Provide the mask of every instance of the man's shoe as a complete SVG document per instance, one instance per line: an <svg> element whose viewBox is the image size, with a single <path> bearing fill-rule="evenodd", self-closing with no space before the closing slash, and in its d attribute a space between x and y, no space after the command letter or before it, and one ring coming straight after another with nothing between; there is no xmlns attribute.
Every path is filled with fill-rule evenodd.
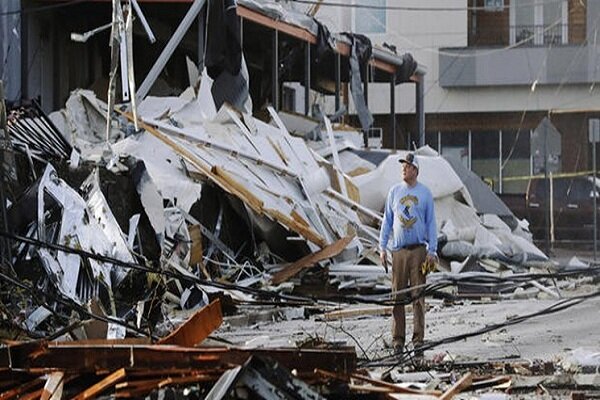
<svg viewBox="0 0 600 400"><path fill-rule="evenodd" d="M394 354L400 354L404 352L405 350L404 344L398 343L394 343L393 346Z"/></svg>
<svg viewBox="0 0 600 400"><path fill-rule="evenodd" d="M423 345L423 343L414 343L414 358L421 359L425 358L424 357L424 350L422 349Z"/></svg>

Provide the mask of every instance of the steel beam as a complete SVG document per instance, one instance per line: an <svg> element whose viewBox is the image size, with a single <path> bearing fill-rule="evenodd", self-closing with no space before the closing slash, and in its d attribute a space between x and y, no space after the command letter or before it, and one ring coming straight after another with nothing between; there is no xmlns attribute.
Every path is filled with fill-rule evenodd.
<svg viewBox="0 0 600 400"><path fill-rule="evenodd" d="M274 30L272 37L272 99L273 107L277 112L280 109L279 104L279 65L278 42L278 30Z"/></svg>
<svg viewBox="0 0 600 400"><path fill-rule="evenodd" d="M416 95L415 93L416 101L416 110L417 126L417 130L419 137L419 147L424 146L425 144L425 126L424 103L424 75L420 75L419 78L420 78L416 83Z"/></svg>
<svg viewBox="0 0 600 400"><path fill-rule="evenodd" d="M305 42L305 83L304 81L305 89L304 112L307 117L309 114L310 100L309 98L310 94L311 72L311 46L310 42Z"/></svg>
<svg viewBox="0 0 600 400"><path fill-rule="evenodd" d="M396 110L395 101L395 75L391 73L390 78L390 129L392 137L392 147L394 151L397 149L396 126L396 117L395 108ZM382 139L383 142L383 136Z"/></svg>
<svg viewBox="0 0 600 400"><path fill-rule="evenodd" d="M340 108L340 102L341 80L341 55L338 53L336 53L335 58L335 107L336 113Z"/></svg>
<svg viewBox="0 0 600 400"><path fill-rule="evenodd" d="M205 4L206 0L195 0L185 16L158 58L152 68L139 88L136 95L137 100L140 101L145 98L177 47Z"/></svg>

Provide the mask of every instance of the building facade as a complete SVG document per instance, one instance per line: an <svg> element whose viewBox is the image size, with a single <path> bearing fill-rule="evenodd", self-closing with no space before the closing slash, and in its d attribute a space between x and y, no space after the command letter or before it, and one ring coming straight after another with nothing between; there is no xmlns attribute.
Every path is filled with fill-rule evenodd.
<svg viewBox="0 0 600 400"><path fill-rule="evenodd" d="M528 176L546 171L555 173L591 170L590 128L599 126L600 98L596 84L600 77L597 37L600 0L408 0L400 2L389 0L333 0L308 4L289 1L282 6L312 13L333 32L352 32L366 34L374 45L386 50L395 48L398 54L410 53L427 71L420 85L410 83L395 86L393 99L389 83L372 81L366 90L368 106L376 118L372 130L382 133L384 147L408 148L420 144L417 98L424 98L425 124L425 142L445 155L453 155L486 180L499 192L524 192ZM109 61L109 30L104 30L83 43L70 40L71 33L83 33L106 24L111 18L111 2L79 2L71 4L58 1L10 0L0 5L1 75L6 83L8 102L36 98L47 112L62 107L72 89L90 88L100 95L106 92ZM157 44L149 44L139 25L134 29L136 82L143 79L188 9L191 0L141 1L158 39ZM185 58L201 62L202 29L195 22L184 37L153 90L153 94L168 95L189 84ZM295 88L295 95L287 96L283 87L283 102L302 114L307 105L322 102L324 112L331 114L337 110L333 100L311 90L307 103L300 82ZM348 90L344 89L344 101L352 115L357 113ZM396 110L395 123L390 123L390 103ZM11 11L27 8L28 13L16 14Z"/></svg>
<svg viewBox="0 0 600 400"><path fill-rule="evenodd" d="M424 87L425 97L426 143L444 154L460 158L466 166L491 183L497 192L524 192L528 175L592 170L590 132L600 114L600 97L596 83L600 78L600 55L597 41L600 12L600 0L433 0L429 1L353 0L352 6L322 6L317 16L342 30L353 30L367 34L376 46L394 42L399 51L410 51L428 70ZM397 87L396 106L398 123L397 142L409 146L418 142L412 117L408 117L415 108L411 87ZM368 104L375 114L383 113L389 92L372 84ZM390 147L391 139L384 120L375 119L384 131L384 147Z"/></svg>

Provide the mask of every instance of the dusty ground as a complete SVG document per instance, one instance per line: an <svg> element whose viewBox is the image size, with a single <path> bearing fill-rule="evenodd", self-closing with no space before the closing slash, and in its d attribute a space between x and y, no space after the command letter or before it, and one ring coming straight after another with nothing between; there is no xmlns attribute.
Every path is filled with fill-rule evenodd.
<svg viewBox="0 0 600 400"><path fill-rule="evenodd" d="M598 313L600 306L600 296L554 314L541 316L492 332L438 347L428 351L425 355L432 356L437 353L447 353L459 358L487 359L517 356L527 359L539 359L550 360L562 351L584 346L600 348L600 319ZM322 315L314 315L307 319L302 319L302 310L281 310L277 312L267 312L264 307L258 307L249 314L259 313L265 321L254 322L234 317L226 321L216 335L237 344L244 344L250 340L254 344L269 346L292 345L311 339L318 338L333 342L341 341L356 346L359 357L373 358L389 353L388 345L391 341L390 328L390 315L347 317L339 320L325 321ZM448 306L438 300L428 299L429 310L426 316L426 340L434 341L448 337L475 331L491 324L501 323L517 316L533 313L555 304L558 300L542 294L534 298L515 300L487 301L466 301ZM590 260L594 257L592 251L565 247L552 249L552 259L563 266L574 256L584 260ZM563 290L562 295L566 298L600 290L596 285L583 284L569 290ZM412 336L412 316L409 311L407 315L407 341ZM344 309L373 307L374 306L356 305Z"/></svg>
<svg viewBox="0 0 600 400"><path fill-rule="evenodd" d="M426 359L446 357L457 361L488 360L515 357L527 360L557 361L564 358L569 349L585 348L596 352L600 351L600 320L599 315L600 297L594 297L570 308L553 314L535 317L526 321L494 331L434 348L425 352ZM330 342L342 342L356 347L360 359L376 359L391 355L390 316L383 315L350 317L337 320L325 321L322 314L313 315L306 319L302 319L302 310L292 309L269 312L261 307L250 311L249 314L259 314L263 321L248 321L238 317L229 318L215 335L236 344L256 346L294 346L313 339L320 339ZM476 331L489 325L505 322L515 317L539 311L561 301L542 294L537 297L517 300L481 301L464 301L458 304L446 305L441 301L428 299L429 310L426 316L426 340L434 341L448 337ZM583 259L591 259L591 252L578 252L567 249L555 249L552 257L564 265L574 254ZM570 290L562 290L562 296L567 298L600 290L596 285L580 284ZM412 335L412 315L407 312L407 339ZM345 309L372 307L363 305L355 305ZM567 390L564 398L570 398Z"/></svg>
<svg viewBox="0 0 600 400"><path fill-rule="evenodd" d="M590 347L600 349L600 319L597 314L600 307L600 298L594 298L566 310L550 315L540 316L512 326L449 344L442 345L425 353L428 358L443 352L459 360L475 359L482 360L515 356L526 359L540 359L551 361L563 351L580 347ZM292 346L314 338L323 339L330 342L346 342L350 345L356 345L358 356L365 358L363 349L368 358L376 358L391 353L387 346L391 341L389 316L354 317L325 322L318 314L305 320L277 320L281 318L274 313L269 321L258 322L247 326L238 326L238 321L226 322L216 335L237 344L272 346ZM554 304L556 300L527 299L523 300L509 300L485 303L477 302L464 302L458 305L442 306L439 302L431 307L426 316L426 339L432 341L475 331L491 324L501 323L513 317L538 311ZM408 313L407 328L407 339L412 334L412 316Z"/></svg>

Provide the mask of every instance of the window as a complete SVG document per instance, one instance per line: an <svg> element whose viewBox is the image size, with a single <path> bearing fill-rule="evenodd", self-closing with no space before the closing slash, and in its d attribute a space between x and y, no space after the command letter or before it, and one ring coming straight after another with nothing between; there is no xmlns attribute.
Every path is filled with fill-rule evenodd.
<svg viewBox="0 0 600 400"><path fill-rule="evenodd" d="M441 154L446 157L452 157L460 161L466 168L470 168L469 161L469 136L468 132L442 132L441 137Z"/></svg>
<svg viewBox="0 0 600 400"><path fill-rule="evenodd" d="M510 40L511 44L522 42L528 45L549 45L566 44L568 41L568 1L566 0L547 2L542 2L535 0L511 0L510 7Z"/></svg>
<svg viewBox="0 0 600 400"><path fill-rule="evenodd" d="M367 130L368 146L370 148L380 148L382 147L382 143L383 129L379 127L372 127Z"/></svg>
<svg viewBox="0 0 600 400"><path fill-rule="evenodd" d="M503 181L502 189L503 193L525 193L528 181L525 177L529 176L531 171L531 166L530 151L531 147L530 140L530 131L525 129L517 130L512 130L508 129L502 131L502 166L503 164L502 174L503 178L512 178L507 180Z"/></svg>
<svg viewBox="0 0 600 400"><path fill-rule="evenodd" d="M283 86L282 99L282 109L284 110L293 111L297 111L296 108L296 90L293 88L285 85Z"/></svg>
<svg viewBox="0 0 600 400"><path fill-rule="evenodd" d="M353 7L353 14L354 32L363 34L376 33L386 33L386 0L354 0L354 4L360 7ZM359 6L369 6L363 8Z"/></svg>
<svg viewBox="0 0 600 400"><path fill-rule="evenodd" d="M502 11L503 9L504 4L504 0L485 0L484 3L484 7L485 11L491 11L493 12L498 11Z"/></svg>

